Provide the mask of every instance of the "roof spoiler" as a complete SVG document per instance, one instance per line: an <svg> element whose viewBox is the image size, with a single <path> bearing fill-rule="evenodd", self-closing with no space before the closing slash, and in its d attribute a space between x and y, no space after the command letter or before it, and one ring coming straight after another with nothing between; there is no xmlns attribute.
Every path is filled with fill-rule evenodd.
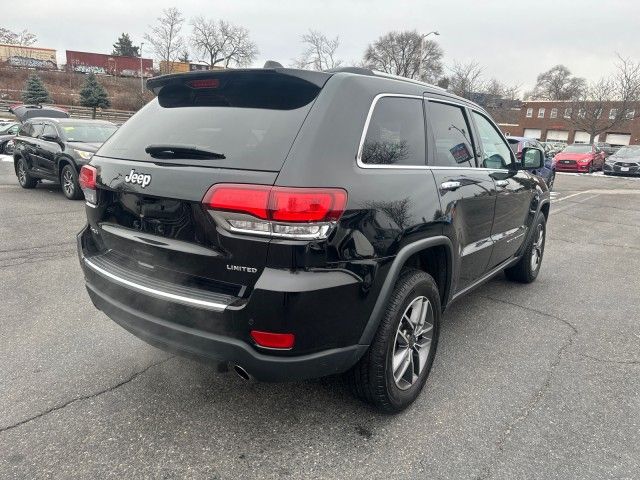
<svg viewBox="0 0 640 480"><path fill-rule="evenodd" d="M210 79L231 80L235 77L245 77L248 75L277 75L295 77L308 82L322 88L331 75L331 73L276 67L270 68L254 69L229 69L219 70L197 71L164 75L151 78L146 81L147 88L157 95L162 88L169 85L183 84L187 81Z"/></svg>

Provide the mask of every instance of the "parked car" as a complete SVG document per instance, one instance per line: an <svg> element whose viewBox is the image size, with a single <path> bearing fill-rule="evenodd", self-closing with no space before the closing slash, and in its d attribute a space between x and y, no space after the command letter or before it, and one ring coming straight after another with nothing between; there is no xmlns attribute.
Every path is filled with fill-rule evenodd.
<svg viewBox="0 0 640 480"><path fill-rule="evenodd" d="M545 158L544 166L539 169L531 171L545 180L550 190L552 189L555 179L555 170L553 164L553 158L547 155L544 145L536 139L525 137L520 137L510 136L506 139L519 160L521 158L523 149L527 147L536 148L542 151Z"/></svg>
<svg viewBox="0 0 640 480"><path fill-rule="evenodd" d="M640 175L640 145L631 145L622 147L606 159L603 169L604 175Z"/></svg>
<svg viewBox="0 0 640 480"><path fill-rule="evenodd" d="M585 144L573 144L568 146L561 152L554 157L553 165L556 171L567 172L577 172L590 173L602 169L604 164L605 153L597 148L593 145Z"/></svg>
<svg viewBox="0 0 640 480"><path fill-rule="evenodd" d="M14 138L6 142L4 148L4 154L9 155L13 155L15 144Z"/></svg>
<svg viewBox="0 0 640 480"><path fill-rule="evenodd" d="M567 146L566 143L553 141L549 141L545 142L540 142L544 145L547 156L553 157L556 154L560 152Z"/></svg>
<svg viewBox="0 0 640 480"><path fill-rule="evenodd" d="M56 118L31 118L23 124L14 140L14 164L19 183L23 188L34 188L39 181L43 179L61 183L64 195L69 199L82 199L82 192L78 183L78 174L82 166L86 164L101 145L117 129L112 123L100 120L83 120Z"/></svg>
<svg viewBox="0 0 640 480"><path fill-rule="evenodd" d="M612 155L614 153L618 150L618 148L608 143L602 142L597 142L594 144L596 148L604 152L606 156Z"/></svg>
<svg viewBox="0 0 640 480"><path fill-rule="evenodd" d="M13 122L0 127L0 154L10 154L7 148L8 142L14 138L20 128L20 124L17 122Z"/></svg>
<svg viewBox="0 0 640 480"><path fill-rule="evenodd" d="M385 411L400 411L412 402L424 386L436 352L442 311L458 298L503 270L511 280L527 283L536 280L543 255L550 194L544 181L529 171L542 168L545 159L538 148L524 148L519 161L496 125L480 106L424 83L353 68L325 72L269 68L192 72L151 78L146 84L157 96L120 128L80 172L80 183L85 195L88 224L78 235L79 254L88 292L95 306L130 332L158 347L230 366L242 377L268 381L305 379L344 372L356 395Z"/></svg>

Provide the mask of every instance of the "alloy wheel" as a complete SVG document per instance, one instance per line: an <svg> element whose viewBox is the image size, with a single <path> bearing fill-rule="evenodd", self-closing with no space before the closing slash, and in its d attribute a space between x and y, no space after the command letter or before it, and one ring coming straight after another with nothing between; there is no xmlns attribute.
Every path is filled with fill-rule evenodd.
<svg viewBox="0 0 640 480"><path fill-rule="evenodd" d="M542 225L538 224L536 232L534 237L535 239L531 253L531 269L534 273L538 269L541 262L543 253L544 235L544 229Z"/></svg>
<svg viewBox="0 0 640 480"><path fill-rule="evenodd" d="M70 170L68 168L63 171L63 187L65 194L69 197L73 196L75 190L75 186L73 176Z"/></svg>
<svg viewBox="0 0 640 480"><path fill-rule="evenodd" d="M26 184L26 172L25 168L24 163L23 161L19 161L17 169L18 171L18 178L19 182L22 186Z"/></svg>
<svg viewBox="0 0 640 480"><path fill-rule="evenodd" d="M411 301L405 310L400 321L395 338L392 359L392 366L393 376L396 386L402 390L406 390L417 382L427 363L432 344L434 319L434 312L430 301L425 296L420 296Z"/></svg>

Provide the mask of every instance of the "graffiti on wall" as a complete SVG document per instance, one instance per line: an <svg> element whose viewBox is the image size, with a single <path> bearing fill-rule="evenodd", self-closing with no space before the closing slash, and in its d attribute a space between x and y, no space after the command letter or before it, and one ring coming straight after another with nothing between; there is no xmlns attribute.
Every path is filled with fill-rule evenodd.
<svg viewBox="0 0 640 480"><path fill-rule="evenodd" d="M8 58L7 63L12 66L19 67L31 68L42 69L56 69L57 65L53 62L49 60L44 60L36 58L25 57L21 56L12 56Z"/></svg>
<svg viewBox="0 0 640 480"><path fill-rule="evenodd" d="M99 66L79 64L72 65L73 71L86 74L92 73L95 74L105 74L106 72L104 68Z"/></svg>

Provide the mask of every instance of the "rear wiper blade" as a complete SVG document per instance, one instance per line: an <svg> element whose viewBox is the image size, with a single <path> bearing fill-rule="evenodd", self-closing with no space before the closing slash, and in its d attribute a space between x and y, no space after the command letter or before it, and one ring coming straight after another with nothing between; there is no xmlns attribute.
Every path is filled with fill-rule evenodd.
<svg viewBox="0 0 640 480"><path fill-rule="evenodd" d="M227 158L224 154L216 152L203 148L195 146L179 144L163 144L159 145L150 145L145 148L145 152L155 158L183 158L206 159L223 159Z"/></svg>

